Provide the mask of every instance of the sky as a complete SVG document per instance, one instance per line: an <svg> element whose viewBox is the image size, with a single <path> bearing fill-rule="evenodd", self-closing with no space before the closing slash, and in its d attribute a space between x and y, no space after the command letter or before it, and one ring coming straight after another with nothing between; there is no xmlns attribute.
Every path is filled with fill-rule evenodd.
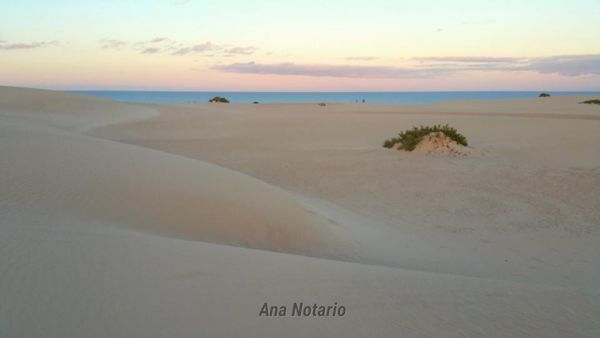
<svg viewBox="0 0 600 338"><path fill-rule="evenodd" d="M122 1L70 0L0 0L0 85L56 89L175 90L242 91L432 91L455 90L600 90L600 0L538 1L439 0L403 1L378 0L230 1L170 0Z"/></svg>

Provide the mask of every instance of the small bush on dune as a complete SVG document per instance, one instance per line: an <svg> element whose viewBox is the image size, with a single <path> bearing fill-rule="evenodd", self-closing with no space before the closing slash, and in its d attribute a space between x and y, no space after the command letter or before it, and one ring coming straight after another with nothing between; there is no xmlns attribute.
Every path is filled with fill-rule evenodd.
<svg viewBox="0 0 600 338"><path fill-rule="evenodd" d="M587 100L580 103L582 104L595 104L600 105L600 99L590 99L592 100Z"/></svg>
<svg viewBox="0 0 600 338"><path fill-rule="evenodd" d="M400 139L394 138L383 141L384 142L383 147L387 148L391 148L396 144L401 141L398 140Z"/></svg>
<svg viewBox="0 0 600 338"><path fill-rule="evenodd" d="M230 103L228 102L230 101L223 97L216 96L208 101L211 103Z"/></svg>
<svg viewBox="0 0 600 338"><path fill-rule="evenodd" d="M549 97L552 96L548 93L544 93L546 92L539 94L539 97Z"/></svg>
<svg viewBox="0 0 600 338"><path fill-rule="evenodd" d="M435 132L441 132L454 141L463 146L467 146L468 144L465 136L461 134L454 128L447 125L436 125L432 126L422 126L407 130L399 134L398 137L390 139L384 141L383 147L387 148L391 148L398 144L400 144L402 148L408 151L414 150L416 146L423 138L427 134Z"/></svg>

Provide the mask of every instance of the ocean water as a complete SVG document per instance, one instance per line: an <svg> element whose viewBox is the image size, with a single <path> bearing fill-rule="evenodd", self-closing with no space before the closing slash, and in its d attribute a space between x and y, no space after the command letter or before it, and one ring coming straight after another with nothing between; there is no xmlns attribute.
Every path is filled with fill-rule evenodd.
<svg viewBox="0 0 600 338"><path fill-rule="evenodd" d="M537 97L540 92L526 91L484 91L430 92L232 92L176 91L71 91L77 93L102 97L122 102L137 103L204 103L216 96L226 97L232 103L251 103L255 102L264 103L314 103L319 102L336 103L348 103L361 102L381 104L389 103L408 104L417 104L459 100L492 100ZM552 95L600 95L600 92L548 92Z"/></svg>

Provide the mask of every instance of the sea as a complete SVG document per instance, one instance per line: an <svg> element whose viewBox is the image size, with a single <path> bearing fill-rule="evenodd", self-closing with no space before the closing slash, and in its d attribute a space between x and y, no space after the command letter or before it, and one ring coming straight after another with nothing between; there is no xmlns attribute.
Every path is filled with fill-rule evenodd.
<svg viewBox="0 0 600 338"><path fill-rule="evenodd" d="M201 91L126 91L104 90L86 90L72 92L106 98L121 102L159 104L188 103L204 103L216 96L226 97L231 103L325 103L354 103L389 104L421 104L459 100L495 100L538 97L540 91L446 91L424 92L253 92ZM573 92L562 91L548 93L555 96L566 95L600 95L600 92Z"/></svg>

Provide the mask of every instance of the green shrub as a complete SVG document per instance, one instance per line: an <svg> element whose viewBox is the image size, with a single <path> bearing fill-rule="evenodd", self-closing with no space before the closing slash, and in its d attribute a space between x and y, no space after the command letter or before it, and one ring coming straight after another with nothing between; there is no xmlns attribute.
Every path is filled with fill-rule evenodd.
<svg viewBox="0 0 600 338"><path fill-rule="evenodd" d="M580 103L582 104L596 104L600 105L600 99L590 99L592 100L587 100Z"/></svg>
<svg viewBox="0 0 600 338"><path fill-rule="evenodd" d="M230 101L223 97L216 96L208 101L211 103L230 103L228 102Z"/></svg>
<svg viewBox="0 0 600 338"><path fill-rule="evenodd" d="M467 141L465 136L461 134L454 128L447 125L422 126L407 130L399 134L398 137L389 139L384 141L383 147L388 148L392 148L395 144L400 144L402 148L408 151L412 151L423 138L426 135L433 132L441 132L454 141L464 146L468 145Z"/></svg>
<svg viewBox="0 0 600 338"><path fill-rule="evenodd" d="M544 93L546 92L539 94L539 97L549 97L552 96L548 93Z"/></svg>

